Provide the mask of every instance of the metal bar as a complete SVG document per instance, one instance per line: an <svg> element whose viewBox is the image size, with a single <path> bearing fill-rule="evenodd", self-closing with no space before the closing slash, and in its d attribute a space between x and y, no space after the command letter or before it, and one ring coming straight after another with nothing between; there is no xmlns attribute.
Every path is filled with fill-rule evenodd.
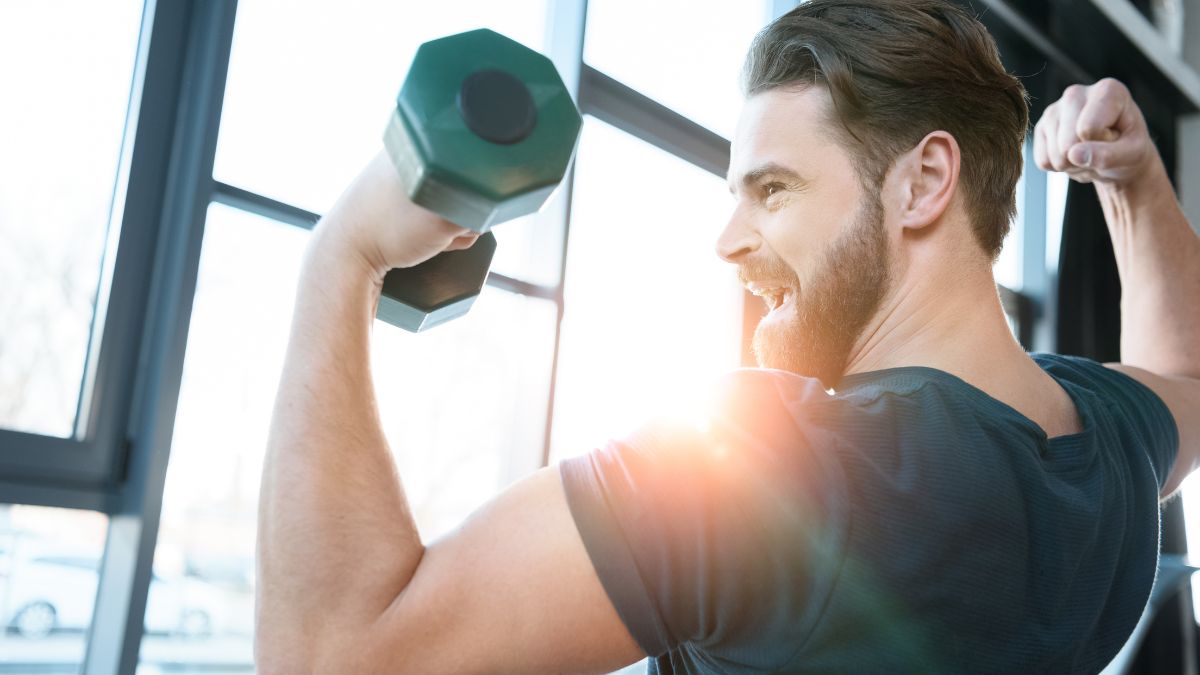
<svg viewBox="0 0 1200 675"><path fill-rule="evenodd" d="M219 203L300 228L311 230L321 218L320 214L307 211L298 207L220 182L214 182L212 201ZM513 293L552 300L557 297L557 287L540 285L493 272L488 275L486 284Z"/></svg>
<svg viewBox="0 0 1200 675"><path fill-rule="evenodd" d="M94 470L98 449L95 444L74 439L51 436L10 429L0 429L0 474L5 480L14 482L27 480L76 487L89 486L99 488L105 485L107 473L99 474ZM20 503L20 502L0 488L0 503Z"/></svg>
<svg viewBox="0 0 1200 675"><path fill-rule="evenodd" d="M582 62L587 19L588 0L552 0L550 8L548 51L567 87L582 109L582 80L587 66ZM567 252L569 243L571 209L573 194L575 165L573 161L564 179L561 197L546 210L546 217L554 220L562 231L558 283L555 291L556 313L553 348L542 449L539 465L544 467L550 463L558 368L561 351L562 324L564 309Z"/></svg>
<svg viewBox="0 0 1200 675"><path fill-rule="evenodd" d="M995 15L1062 71L1071 79L1081 83L1090 83L1097 79L1059 48L1047 34L1027 20L1021 12L1015 8L1009 0L979 0L991 13ZM972 5L968 2L968 8Z"/></svg>
<svg viewBox="0 0 1200 675"><path fill-rule="evenodd" d="M86 675L133 675L136 670L170 448L207 208L211 199L213 162L236 12L236 0L195 0L155 3L145 93L146 101L172 101L168 110L142 120L141 125L169 127L171 142L163 146L138 146L146 155L143 162L158 166L163 209L153 220L158 230L150 288L152 293L139 356L138 379L129 429L131 443L127 479L123 485L117 509L111 515L96 604L82 672Z"/></svg>
<svg viewBox="0 0 1200 675"><path fill-rule="evenodd" d="M213 186L213 201L304 229L311 230L320 219L320 215L283 202L279 201L239 188L215 180Z"/></svg>
<svg viewBox="0 0 1200 675"><path fill-rule="evenodd" d="M71 488L58 483L47 483L10 477L6 475L4 480L0 480L0 503L13 504L22 504L62 508L80 509L107 512L113 509L116 502L116 495L110 490L84 487L78 488Z"/></svg>
<svg viewBox="0 0 1200 675"><path fill-rule="evenodd" d="M509 277L492 271L486 279L486 285L517 294L551 300L558 300L558 287L539 285Z"/></svg>
<svg viewBox="0 0 1200 675"><path fill-rule="evenodd" d="M728 168L730 152L730 141L584 63L580 85L580 104L584 112L724 179Z"/></svg>

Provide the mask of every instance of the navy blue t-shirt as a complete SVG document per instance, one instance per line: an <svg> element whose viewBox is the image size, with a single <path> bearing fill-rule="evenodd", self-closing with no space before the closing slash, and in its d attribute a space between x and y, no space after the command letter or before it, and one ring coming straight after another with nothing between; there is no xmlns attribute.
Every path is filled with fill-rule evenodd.
<svg viewBox="0 0 1200 675"><path fill-rule="evenodd" d="M633 637L652 658L650 673L1087 673L1099 671L1116 654L1138 621L1153 584L1159 546L1159 492L1173 464L1179 441L1174 421L1161 399L1133 379L1087 359L1039 354L1033 358L1067 390L1077 407L1084 431L1050 439L1030 418L951 374L930 368L906 367L851 375L831 394L815 380L776 370L737 370L720 380L715 404L701 425L662 420L560 467L570 509L601 582Z"/></svg>

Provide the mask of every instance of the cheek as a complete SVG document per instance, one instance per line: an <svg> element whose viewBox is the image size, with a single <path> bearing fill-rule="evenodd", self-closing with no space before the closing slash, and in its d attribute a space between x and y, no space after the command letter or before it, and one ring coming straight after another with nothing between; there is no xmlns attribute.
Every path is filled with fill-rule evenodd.
<svg viewBox="0 0 1200 675"><path fill-rule="evenodd" d="M768 241L776 254L804 280L817 273L827 249L853 221L853 212L844 206L813 201L809 203L796 203L782 209L777 215L769 230Z"/></svg>

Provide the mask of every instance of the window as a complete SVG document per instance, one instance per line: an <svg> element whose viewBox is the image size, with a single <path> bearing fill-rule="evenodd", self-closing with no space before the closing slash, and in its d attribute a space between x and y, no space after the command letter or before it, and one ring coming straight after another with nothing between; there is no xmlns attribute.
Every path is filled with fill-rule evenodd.
<svg viewBox="0 0 1200 675"><path fill-rule="evenodd" d="M592 118L586 118L579 150L569 245L561 351L557 383L552 450L555 459L582 453L634 428L654 414L666 413L716 376L739 366L742 319L742 293L734 265L722 261L715 252L715 241L733 207L722 180Z"/></svg>
<svg viewBox="0 0 1200 675"><path fill-rule="evenodd" d="M157 575L179 583L173 618L146 616L147 626L175 623L173 631L151 631L143 641L142 662L150 666L251 668L254 543L258 489L271 412L287 340L301 256L309 238L305 231L218 204L210 208L193 311L155 563ZM416 336L377 322L372 356L381 416L423 537L429 540L448 531L510 481L535 469L541 461L556 311L552 302L519 296L488 287L466 317Z"/></svg>
<svg viewBox="0 0 1200 675"><path fill-rule="evenodd" d="M22 0L0 4L0 64L0 87L6 103L0 107L0 293L0 427L65 437L73 436L108 230L112 207L141 20L142 3L137 0L117 0L105 3L69 3Z"/></svg>
<svg viewBox="0 0 1200 675"><path fill-rule="evenodd" d="M0 670L19 672L47 672L78 668L83 658L87 631L91 623L99 578L98 571L99 558L104 547L107 518L95 512L0 504L0 631Z"/></svg>
<svg viewBox="0 0 1200 675"><path fill-rule="evenodd" d="M767 3L762 1L748 3L731 1L698 3L687 0L648 2L636 0L606 0L588 3L587 32L584 59L588 64L727 138L732 138L742 99L739 78L742 64L754 36L769 20Z"/></svg>

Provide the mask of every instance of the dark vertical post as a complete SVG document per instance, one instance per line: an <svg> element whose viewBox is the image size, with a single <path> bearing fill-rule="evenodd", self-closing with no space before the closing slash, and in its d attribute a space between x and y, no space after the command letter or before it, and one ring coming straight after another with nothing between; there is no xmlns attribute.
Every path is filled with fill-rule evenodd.
<svg viewBox="0 0 1200 675"><path fill-rule="evenodd" d="M83 670L84 675L133 675L137 666L167 466L206 213L212 190L212 170L236 10L236 0L192 0L154 3L146 9L152 20L143 98L152 103L170 99L175 105L155 107L156 114L139 119L138 130L168 127L168 144L135 146L130 182L162 180L162 207L158 214L149 299L129 428L125 478L116 508L112 513L94 615ZM144 175L157 171L158 179Z"/></svg>

